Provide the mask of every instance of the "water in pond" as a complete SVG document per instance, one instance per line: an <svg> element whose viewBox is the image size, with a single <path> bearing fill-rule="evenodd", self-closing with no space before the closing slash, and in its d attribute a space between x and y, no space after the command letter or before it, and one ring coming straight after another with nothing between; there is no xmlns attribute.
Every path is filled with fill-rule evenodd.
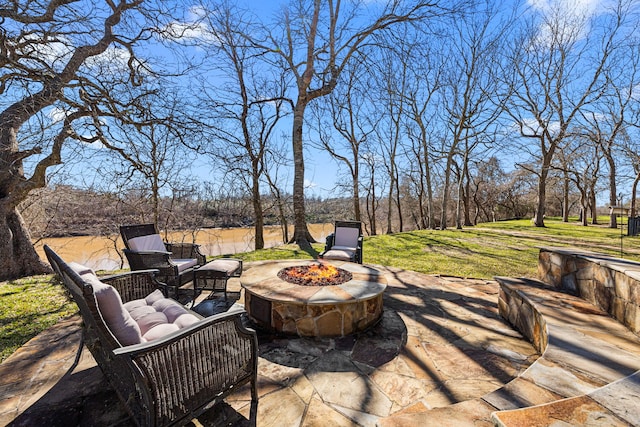
<svg viewBox="0 0 640 427"><path fill-rule="evenodd" d="M42 258L46 260L42 247L44 243L48 245L66 261L75 261L97 270L112 270L119 269L123 266L127 268L126 259L122 259L117 249L122 249L124 246L119 236L79 236L77 237L51 238L43 239L36 244L36 249ZM239 228L217 229L205 229L197 231L195 237L195 242L201 245L201 251L207 255L232 254L254 250L254 235L253 228ZM265 247L274 247L282 244L282 233L280 227L265 227ZM333 224L308 224L311 233L318 242L324 242L327 235L333 232ZM172 232L165 240L176 242L193 242L192 232ZM294 230L290 229L290 236Z"/></svg>

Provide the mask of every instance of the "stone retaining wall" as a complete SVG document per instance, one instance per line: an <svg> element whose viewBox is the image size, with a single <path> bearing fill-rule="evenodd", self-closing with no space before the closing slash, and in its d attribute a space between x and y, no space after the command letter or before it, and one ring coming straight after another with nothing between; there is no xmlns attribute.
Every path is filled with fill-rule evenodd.
<svg viewBox="0 0 640 427"><path fill-rule="evenodd" d="M636 335L640 335L640 263L604 254L585 251L573 248L565 248L545 247L540 249L538 265L538 272L541 280L562 290L581 297L604 310L627 327Z"/></svg>
<svg viewBox="0 0 640 427"><path fill-rule="evenodd" d="M546 349L548 342L548 332L545 319L532 303L529 298L521 293L517 288L506 285L504 279L496 278L500 285L499 300L498 298L499 314L504 318L530 341L539 353L543 354Z"/></svg>

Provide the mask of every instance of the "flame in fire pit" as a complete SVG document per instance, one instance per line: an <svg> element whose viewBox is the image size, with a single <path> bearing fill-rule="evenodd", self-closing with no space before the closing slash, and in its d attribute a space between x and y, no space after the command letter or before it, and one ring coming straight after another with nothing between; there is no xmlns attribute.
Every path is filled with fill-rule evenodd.
<svg viewBox="0 0 640 427"><path fill-rule="evenodd" d="M350 272L338 268L330 264L319 263L303 266L296 266L284 268L278 272L278 277L290 283L306 286L327 286L338 285L350 280L352 276Z"/></svg>

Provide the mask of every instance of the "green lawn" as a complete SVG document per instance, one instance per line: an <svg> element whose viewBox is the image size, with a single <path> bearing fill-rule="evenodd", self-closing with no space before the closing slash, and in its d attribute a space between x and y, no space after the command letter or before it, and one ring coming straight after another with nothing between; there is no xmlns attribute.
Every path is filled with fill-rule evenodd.
<svg viewBox="0 0 640 427"><path fill-rule="evenodd" d="M606 225L581 227L573 217L572 222L564 223L554 218L548 218L544 228L532 227L530 220L516 220L482 224L460 230L427 230L366 237L364 245L364 262L402 268L424 273L489 279L495 276L536 276L538 251L541 246L572 246L620 256L621 242L625 258L640 261L640 237L621 237L620 229L606 228L607 219L603 218L601 222ZM0 361L6 358L29 339L56 322L76 311L75 305L68 300L60 286L49 276L39 276L10 282L0 282ZM274 259L311 258L323 249L323 244L317 243L308 251L301 250L297 245L291 245L234 255L247 261Z"/></svg>
<svg viewBox="0 0 640 427"><path fill-rule="evenodd" d="M51 275L45 276L36 276L8 282L0 282L0 361L4 360L28 340L65 317L77 312L77 306L70 301L62 287L53 281Z"/></svg>

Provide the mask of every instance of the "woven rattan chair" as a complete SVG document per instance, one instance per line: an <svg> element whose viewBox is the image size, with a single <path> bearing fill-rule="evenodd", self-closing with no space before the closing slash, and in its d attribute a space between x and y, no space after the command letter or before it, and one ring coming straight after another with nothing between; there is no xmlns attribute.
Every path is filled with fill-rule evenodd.
<svg viewBox="0 0 640 427"><path fill-rule="evenodd" d="M155 269L159 270L157 278L167 286L174 293L167 296L177 296L177 289L187 283L193 281L195 269L206 263L206 256L200 252L199 245L191 243L175 243L163 242L154 224L138 224L120 226L120 233L126 248L123 251L129 263L131 270L138 270Z"/></svg>
<svg viewBox="0 0 640 427"><path fill-rule="evenodd" d="M83 337L84 343L113 387L135 423L141 426L183 425L226 397L230 393L246 383L251 383L252 414L257 406L257 340L255 332L244 327L241 318L245 310L236 310L204 319L195 313L189 312L187 316L197 316L194 323L156 339L136 344L122 345L106 321L107 314L95 289L97 285L115 288L124 303L132 301L134 305L156 289L157 282L153 278L154 271L138 271L116 276L99 278L99 283L90 280L66 263L46 245L44 250L54 270L68 289L79 308L83 321Z"/></svg>
<svg viewBox="0 0 640 427"><path fill-rule="evenodd" d="M325 250L319 256L319 258L354 262L362 264L363 260L362 254L363 250L363 245L362 224L358 221L335 221L334 233L327 236Z"/></svg>

